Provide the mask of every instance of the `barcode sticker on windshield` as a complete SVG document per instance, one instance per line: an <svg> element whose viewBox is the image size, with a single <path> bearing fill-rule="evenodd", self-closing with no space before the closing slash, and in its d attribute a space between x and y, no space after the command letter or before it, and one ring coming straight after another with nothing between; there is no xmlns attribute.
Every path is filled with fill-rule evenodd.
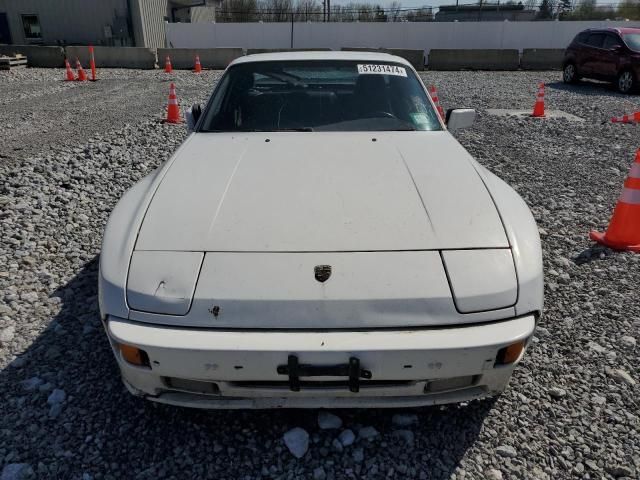
<svg viewBox="0 0 640 480"><path fill-rule="evenodd" d="M357 64L358 74L370 74L389 75L393 75L398 76L407 77L406 68L393 65L381 64Z"/></svg>

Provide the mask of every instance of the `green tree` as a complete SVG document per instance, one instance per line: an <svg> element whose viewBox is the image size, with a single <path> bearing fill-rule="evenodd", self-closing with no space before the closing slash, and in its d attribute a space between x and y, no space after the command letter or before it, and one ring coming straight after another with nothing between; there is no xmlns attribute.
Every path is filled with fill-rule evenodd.
<svg viewBox="0 0 640 480"><path fill-rule="evenodd" d="M572 1L570 0L560 0L558 6L558 15L560 19L564 19L566 17L570 15L573 8Z"/></svg>
<svg viewBox="0 0 640 480"><path fill-rule="evenodd" d="M552 4L551 6L550 0L542 0L542 3L540 4L539 11L537 15L537 19L544 20L551 19L553 15Z"/></svg>
<svg viewBox="0 0 640 480"><path fill-rule="evenodd" d="M375 21L380 22L386 22L387 20L387 16L385 12L380 5L376 5L375 8Z"/></svg>
<svg viewBox="0 0 640 480"><path fill-rule="evenodd" d="M624 0L619 4L617 13L620 17L631 20L636 20L640 19L640 1L636 0Z"/></svg>

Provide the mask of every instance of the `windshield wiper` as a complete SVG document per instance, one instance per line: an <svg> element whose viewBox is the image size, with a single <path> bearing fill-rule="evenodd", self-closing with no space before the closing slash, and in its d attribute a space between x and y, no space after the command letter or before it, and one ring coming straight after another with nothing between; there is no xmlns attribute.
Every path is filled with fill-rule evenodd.
<svg viewBox="0 0 640 480"><path fill-rule="evenodd" d="M288 128L266 129L239 129L217 130L199 130L204 133L223 133L246 132L257 132L265 133L282 132L280 131L288 132L286 131L293 132L291 131L300 132L312 132L314 131L312 127L300 127L296 128Z"/></svg>
<svg viewBox="0 0 640 480"><path fill-rule="evenodd" d="M408 125L407 126L399 128L393 129L390 131L415 131L417 130L415 127Z"/></svg>

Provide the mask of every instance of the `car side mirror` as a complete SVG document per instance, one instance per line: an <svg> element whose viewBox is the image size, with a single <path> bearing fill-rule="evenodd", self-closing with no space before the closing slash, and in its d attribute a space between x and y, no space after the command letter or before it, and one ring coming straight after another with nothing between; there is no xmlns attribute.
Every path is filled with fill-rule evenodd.
<svg viewBox="0 0 640 480"><path fill-rule="evenodd" d="M467 128L471 127L475 121L476 113L475 109L464 108L459 109L449 109L446 114L446 122L448 130L452 132L456 130Z"/></svg>
<svg viewBox="0 0 640 480"><path fill-rule="evenodd" d="M185 111L185 119L188 132L193 132L198 121L202 113L202 104L195 104L191 107Z"/></svg>

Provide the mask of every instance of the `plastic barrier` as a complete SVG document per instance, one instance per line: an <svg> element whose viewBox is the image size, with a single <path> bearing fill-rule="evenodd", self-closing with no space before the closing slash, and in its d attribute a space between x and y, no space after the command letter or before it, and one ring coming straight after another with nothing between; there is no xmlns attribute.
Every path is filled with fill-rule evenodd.
<svg viewBox="0 0 640 480"><path fill-rule="evenodd" d="M517 70L520 64L519 53L518 49L467 49L463 50L457 49L432 49L429 54L428 64L429 70L459 70L463 69L478 70Z"/></svg>

